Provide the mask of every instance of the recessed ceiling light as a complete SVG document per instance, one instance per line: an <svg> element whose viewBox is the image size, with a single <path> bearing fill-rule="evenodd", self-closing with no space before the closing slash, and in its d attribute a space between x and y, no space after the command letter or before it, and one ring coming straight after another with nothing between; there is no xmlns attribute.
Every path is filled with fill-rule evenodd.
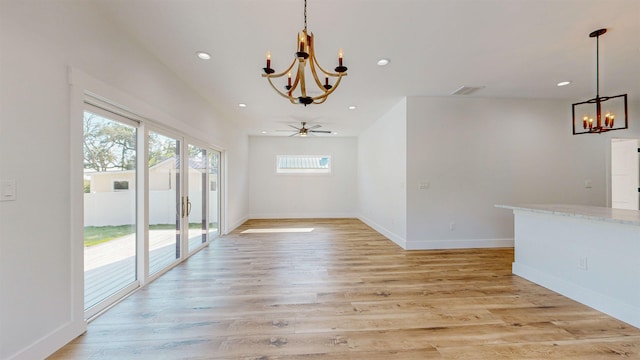
<svg viewBox="0 0 640 360"><path fill-rule="evenodd" d="M262 134L267 134L267 131L261 131Z"/></svg>
<svg viewBox="0 0 640 360"><path fill-rule="evenodd" d="M390 60L386 58L382 58L378 60L377 63L378 66L385 66L389 64L390 62Z"/></svg>
<svg viewBox="0 0 640 360"><path fill-rule="evenodd" d="M349 110L353 110L357 109L357 107L352 105L353 106L349 106L348 108Z"/></svg>
<svg viewBox="0 0 640 360"><path fill-rule="evenodd" d="M338 134L338 132L334 132L331 134L336 135Z"/></svg>
<svg viewBox="0 0 640 360"><path fill-rule="evenodd" d="M556 86L560 87L565 86L571 84L571 81L563 81L556 84L558 85Z"/></svg>
<svg viewBox="0 0 640 360"><path fill-rule="evenodd" d="M203 51L199 51L196 53L198 57L199 58L203 60L209 60L211 59L211 55L208 53Z"/></svg>
<svg viewBox="0 0 640 360"><path fill-rule="evenodd" d="M246 108L247 106L248 105L244 103L240 103L237 105L241 108Z"/></svg>

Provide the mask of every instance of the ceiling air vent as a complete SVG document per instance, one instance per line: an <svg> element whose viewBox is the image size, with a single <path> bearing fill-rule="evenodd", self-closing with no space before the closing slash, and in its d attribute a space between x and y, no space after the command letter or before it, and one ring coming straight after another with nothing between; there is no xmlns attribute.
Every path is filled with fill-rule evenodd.
<svg viewBox="0 0 640 360"><path fill-rule="evenodd" d="M450 94L453 95L468 95L473 93L479 90L484 88L484 86L462 86L452 93Z"/></svg>

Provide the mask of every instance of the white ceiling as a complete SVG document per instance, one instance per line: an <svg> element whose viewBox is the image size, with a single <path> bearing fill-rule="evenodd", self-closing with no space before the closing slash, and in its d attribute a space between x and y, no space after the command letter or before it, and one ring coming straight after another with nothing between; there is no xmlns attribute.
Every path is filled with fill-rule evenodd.
<svg viewBox="0 0 640 360"><path fill-rule="evenodd" d="M267 49L272 53L272 67L282 71L293 59L297 32L303 29L303 0L93 0L108 16L229 118L245 125L249 134L258 135L265 130L270 135L288 134L274 131L301 120L322 124L322 129L337 131L339 136L354 136L405 96L448 96L461 86L485 86L482 90L467 96L490 97L565 99L569 113L572 102L584 101L595 96L595 40L587 35L594 30L607 27L608 32L600 38L600 95L627 94L635 101L640 101L640 0L308 0L308 28L315 36L317 58L322 66L329 69L335 68L338 48L344 48L345 65L349 67L348 76L323 105L295 106L276 94L261 75ZM198 50L211 52L213 60L200 61L195 55ZM375 62L382 57L392 59L387 67L378 67ZM573 81L569 86L557 87L556 83L565 80ZM238 103L247 103L247 108L239 108ZM358 106L356 110L347 110L350 105Z"/></svg>

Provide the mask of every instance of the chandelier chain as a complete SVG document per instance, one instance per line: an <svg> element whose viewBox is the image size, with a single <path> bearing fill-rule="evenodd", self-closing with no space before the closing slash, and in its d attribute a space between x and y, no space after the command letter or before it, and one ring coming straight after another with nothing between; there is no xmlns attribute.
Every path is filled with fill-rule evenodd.
<svg viewBox="0 0 640 360"><path fill-rule="evenodd" d="M599 96L599 36L596 36L596 98L600 97Z"/></svg>
<svg viewBox="0 0 640 360"><path fill-rule="evenodd" d="M306 32L307 28L307 0L304 0L304 29Z"/></svg>

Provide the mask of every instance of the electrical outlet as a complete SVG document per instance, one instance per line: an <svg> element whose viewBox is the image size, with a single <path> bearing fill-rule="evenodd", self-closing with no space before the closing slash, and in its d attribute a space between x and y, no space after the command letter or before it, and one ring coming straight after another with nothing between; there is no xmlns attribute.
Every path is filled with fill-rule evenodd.
<svg viewBox="0 0 640 360"><path fill-rule="evenodd" d="M453 222L450 222L450 231L454 231L456 226L455 222L451 221Z"/></svg>
<svg viewBox="0 0 640 360"><path fill-rule="evenodd" d="M17 200L17 189L16 180L0 180L0 201L13 201Z"/></svg>
<svg viewBox="0 0 640 360"><path fill-rule="evenodd" d="M428 189L430 185L429 181L424 181L426 182L421 182L419 185L419 189L422 190Z"/></svg>
<svg viewBox="0 0 640 360"><path fill-rule="evenodd" d="M588 270L588 258L585 256L581 256L579 259L578 268L585 271Z"/></svg>

